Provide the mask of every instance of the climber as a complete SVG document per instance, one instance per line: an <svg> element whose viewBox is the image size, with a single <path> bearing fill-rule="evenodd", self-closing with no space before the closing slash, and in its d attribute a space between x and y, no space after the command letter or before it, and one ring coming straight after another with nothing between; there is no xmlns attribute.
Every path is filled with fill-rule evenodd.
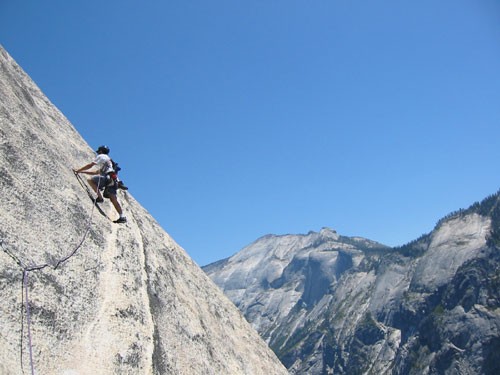
<svg viewBox="0 0 500 375"><path fill-rule="evenodd" d="M100 203L104 201L103 196L99 190L103 190L104 197L109 198L119 215L119 218L113 222L118 223L124 223L127 221L125 216L123 216L122 208L117 199L116 193L118 188L120 188L117 175L113 167L113 163L109 155L109 147L105 146L101 146L96 150L97 155L96 159L92 162L78 169L74 169L74 173L82 173L96 176L88 179L89 184L97 194L96 202ZM89 171L88 170L95 166L99 167L97 170ZM122 184L122 189L128 189Z"/></svg>

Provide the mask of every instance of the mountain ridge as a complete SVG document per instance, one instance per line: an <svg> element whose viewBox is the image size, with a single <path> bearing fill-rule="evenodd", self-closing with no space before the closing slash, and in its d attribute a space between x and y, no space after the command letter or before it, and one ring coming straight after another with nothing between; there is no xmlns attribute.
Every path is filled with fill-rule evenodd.
<svg viewBox="0 0 500 375"><path fill-rule="evenodd" d="M270 345L291 374L434 374L471 373L496 374L500 369L494 354L500 340L500 293L497 287L499 269L500 191L467 208L453 212L438 221L432 231L405 245L392 248L388 247L346 248L350 241L337 234L329 240L313 240L301 247L289 236L289 262L270 273L274 251L282 246L285 237L260 237L268 240L265 246L258 240L223 262L203 269L240 309L247 319ZM244 278L245 291L238 289L238 278L253 274L254 279ZM251 258L247 259L239 253L253 254L259 254L258 262ZM280 238L276 243L269 243L273 239ZM259 251L268 253L267 259ZM360 241L351 241L352 247Z"/></svg>

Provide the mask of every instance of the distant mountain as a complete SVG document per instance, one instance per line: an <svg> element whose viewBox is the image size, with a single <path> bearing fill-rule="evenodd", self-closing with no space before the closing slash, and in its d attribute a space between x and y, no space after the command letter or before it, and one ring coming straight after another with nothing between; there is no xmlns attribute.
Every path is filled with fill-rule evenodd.
<svg viewBox="0 0 500 375"><path fill-rule="evenodd" d="M41 374L90 375L125 374L191 375L202 374L225 375L286 374L286 370L266 344L250 326L236 308L138 202L128 193L118 194L129 222L119 225L111 222L118 217L108 200L101 204L103 216L95 209L84 188L86 183L80 185L72 170L90 162L96 155L74 128L5 51L0 47L0 363L0 375L36 373Z"/></svg>
<svg viewBox="0 0 500 375"><path fill-rule="evenodd" d="M327 228L304 235L264 236L233 256L205 267L205 271L244 314L247 319L270 345L291 374L500 374L500 196L498 192L466 210L460 210L442 219L432 232L402 247L390 248L366 239L344 237Z"/></svg>

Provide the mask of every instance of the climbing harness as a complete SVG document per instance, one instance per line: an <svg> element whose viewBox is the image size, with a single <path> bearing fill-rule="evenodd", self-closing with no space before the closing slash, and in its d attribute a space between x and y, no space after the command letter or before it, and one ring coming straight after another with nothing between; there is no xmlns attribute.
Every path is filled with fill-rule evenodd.
<svg viewBox="0 0 500 375"><path fill-rule="evenodd" d="M29 296L29 287L28 283L29 279L29 272L42 270L47 267L51 267L55 270L61 265L73 257L82 246L85 241L90 230L93 219L94 210L96 207L106 216L97 204L97 198L93 198L90 191L77 172L74 172L77 179L84 188L86 188L87 192L92 198L94 202L93 207L89 215L84 233L81 239L75 247L69 254L52 264L46 263L38 265L34 265L28 266L14 254L3 246L3 242L0 238L0 246L5 253L22 269L22 287L23 291L22 296L21 311L21 315L23 315L23 307L25 311L27 329L29 354L31 371L31 375L35 375L35 371L33 357L33 349L31 329L31 314ZM23 359L23 347L24 325L24 315L21 320L21 329L20 352L21 369L24 374ZM99 183L98 182L97 189L100 188Z"/></svg>

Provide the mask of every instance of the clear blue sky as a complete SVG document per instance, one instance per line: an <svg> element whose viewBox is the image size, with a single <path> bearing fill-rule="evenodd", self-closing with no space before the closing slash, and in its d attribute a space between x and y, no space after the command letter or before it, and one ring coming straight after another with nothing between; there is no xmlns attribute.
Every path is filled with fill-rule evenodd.
<svg viewBox="0 0 500 375"><path fill-rule="evenodd" d="M500 1L492 0L361 1L357 0L302 1L286 0L220 1L40 0L0 0L0 42L93 147L109 144L112 155L123 167L121 174L133 194L200 266L227 257L264 234L307 233L327 225L344 235L366 237L390 245L401 245L431 230L438 219L452 211L468 206L500 189Z"/></svg>

